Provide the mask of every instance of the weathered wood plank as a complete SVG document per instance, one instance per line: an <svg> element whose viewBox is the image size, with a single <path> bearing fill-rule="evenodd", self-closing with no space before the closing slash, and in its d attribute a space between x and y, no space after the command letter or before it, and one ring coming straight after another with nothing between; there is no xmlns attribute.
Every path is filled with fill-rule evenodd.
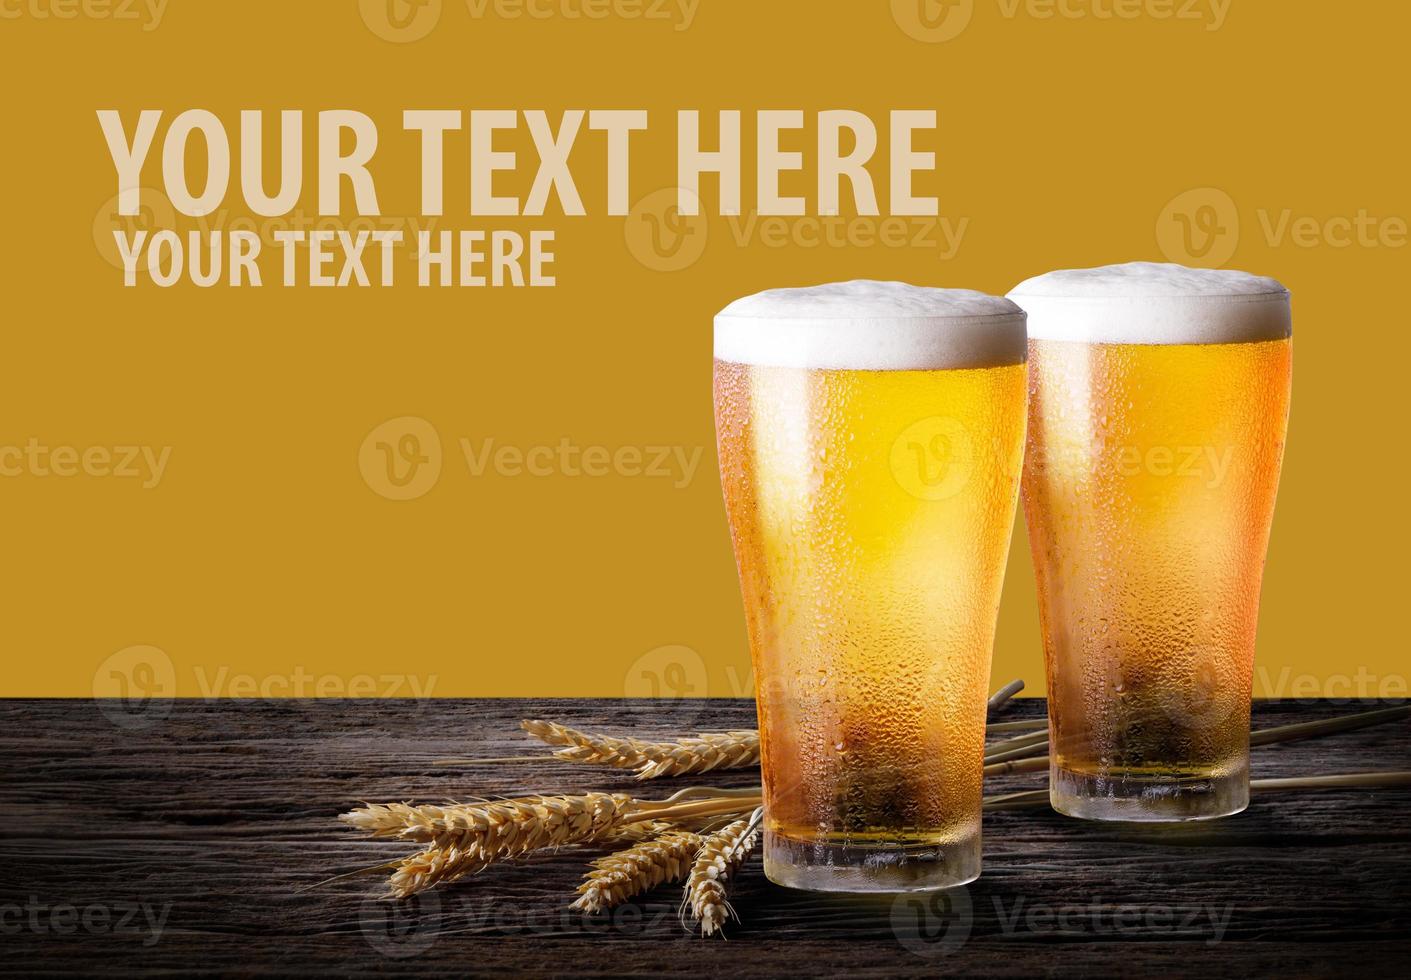
<svg viewBox="0 0 1411 980"><path fill-rule="evenodd" d="M790 892L767 883L754 864L733 895L742 918L725 943L694 940L677 922L675 889L595 920L564 908L589 854L570 849L493 869L477 879L398 906L381 900L379 877L356 877L301 891L326 877L406 853L406 845L365 841L338 826L335 815L360 801L639 787L629 776L555 762L450 768L433 765L438 758L542 754L516 727L521 717L547 716L581 728L659 736L754 725L751 702L504 701L178 702L147 728L124 727L131 719L88 701L0 701L0 844L5 872L0 897L1 969L33 975L61 971L348 975L375 972L655 975L719 970L748 975L846 972L858 976L950 972L974 975L1259 972L1330 975L1400 963L1411 950L1411 793L1401 790L1282 794L1257 799L1249 811L1227 821L1167 828L1087 824L1044 811L987 814L984 877L963 891L928 897L856 899ZM1256 777L1411 767L1405 723L1320 740L1256 749ZM1373 708L1373 704L1265 703L1256 708L1257 728ZM694 781L726 786L751 785L758 774L738 771ZM1042 785L1041 775L993 780L995 791ZM1043 702L1019 701L1003 717L1041 715ZM666 795L685 782L665 779L642 789Z"/></svg>

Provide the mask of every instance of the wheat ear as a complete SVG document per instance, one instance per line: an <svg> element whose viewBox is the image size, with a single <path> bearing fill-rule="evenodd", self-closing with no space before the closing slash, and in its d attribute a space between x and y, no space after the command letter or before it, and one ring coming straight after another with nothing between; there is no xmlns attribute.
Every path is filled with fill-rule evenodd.
<svg viewBox="0 0 1411 980"><path fill-rule="evenodd" d="M482 870L492 862L493 858L471 843L463 847L451 842L445 846L431 846L398 862L388 882L390 893L397 898L404 899L443 883L450 882Z"/></svg>
<svg viewBox="0 0 1411 980"><path fill-rule="evenodd" d="M719 931L730 918L737 917L728 901L727 885L731 876L743 863L755 846L763 810L759 807L748 817L736 820L704 840L688 876L683 899L683 912L688 911L693 919L699 922L702 936L709 936Z"/></svg>
<svg viewBox="0 0 1411 980"><path fill-rule="evenodd" d="M603 843L624 843L629 844L640 843L670 832L685 829L679 824L668 821L639 821L624 824L607 832L602 839Z"/></svg>
<svg viewBox="0 0 1411 980"><path fill-rule="evenodd" d="M555 755L569 761L635 770L640 780L754 766L759 763L760 741L758 731L734 731L685 737L674 742L650 742L628 737L623 738L587 733L545 720L526 719L521 723L524 730L547 744L562 747Z"/></svg>
<svg viewBox="0 0 1411 980"><path fill-rule="evenodd" d="M624 823L635 805L629 796L618 794L592 793L575 796L542 796L469 804L411 806L403 803L366 806L341 816L342 821L379 837L395 837L429 844L426 850L401 861L391 878L392 892L401 898L482 869L493 862L544 848L599 840Z"/></svg>
<svg viewBox="0 0 1411 980"><path fill-rule="evenodd" d="M428 848L401 861L388 880L392 895L403 898L479 871L498 860L520 856L540 849L597 841L613 831L630 812L632 802L629 797L595 793L582 796L541 797L531 801L514 801L475 807L431 808L441 813L442 820L432 822L441 829Z"/></svg>
<svg viewBox="0 0 1411 980"><path fill-rule="evenodd" d="M680 881L685 878L705 838L691 831L673 830L596 860L577 891L579 897L570 907L593 914L615 907L664 883Z"/></svg>

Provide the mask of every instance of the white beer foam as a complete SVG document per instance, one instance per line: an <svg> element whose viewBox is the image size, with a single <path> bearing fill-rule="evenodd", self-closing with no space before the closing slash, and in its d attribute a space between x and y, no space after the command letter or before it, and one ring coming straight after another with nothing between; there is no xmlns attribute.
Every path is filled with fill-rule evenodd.
<svg viewBox="0 0 1411 980"><path fill-rule="evenodd" d="M1188 268L1180 265L1139 262L1088 269L1055 271L1024 281L1007 295L1027 311L1029 336L1035 339L1097 343L1162 345L1239 343L1287 338L1292 334L1290 292L1276 280L1237 271Z"/></svg>
<svg viewBox="0 0 1411 980"><path fill-rule="evenodd" d="M818 369L890 370L924 370L990 367L1023 363L1027 353L1024 311L1010 300L970 290L929 288L898 282L861 280L808 287L772 289L736 300L715 316L714 350L716 358L733 363Z"/></svg>

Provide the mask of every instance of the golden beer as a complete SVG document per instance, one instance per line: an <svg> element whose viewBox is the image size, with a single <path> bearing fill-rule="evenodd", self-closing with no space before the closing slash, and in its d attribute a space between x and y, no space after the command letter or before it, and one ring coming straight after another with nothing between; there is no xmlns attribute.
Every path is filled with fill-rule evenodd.
<svg viewBox="0 0 1411 980"><path fill-rule="evenodd" d="M1168 821L1217 817L1247 806L1251 685L1262 576L1285 442L1291 383L1291 344L1288 295L1276 282L1238 274L1139 265L1039 277L1011 294L1030 314L1031 412L1022 492L1038 587L1046 659L1051 733L1051 798L1056 810L1093 819Z"/></svg>
<svg viewBox="0 0 1411 980"><path fill-rule="evenodd" d="M818 890L885 891L947 887L978 876L985 709L997 611L1017 497L1025 420L1026 379L1022 313L999 298L893 284L854 283L808 290L778 290L731 305L717 320L714 394L720 463L754 666L762 740L767 875L779 884Z"/></svg>

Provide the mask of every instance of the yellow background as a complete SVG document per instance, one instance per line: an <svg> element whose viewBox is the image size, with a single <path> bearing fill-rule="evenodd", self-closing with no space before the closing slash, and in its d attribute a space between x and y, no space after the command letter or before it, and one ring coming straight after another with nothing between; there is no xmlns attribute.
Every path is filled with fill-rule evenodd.
<svg viewBox="0 0 1411 980"><path fill-rule="evenodd" d="M906 3L703 0L688 30L666 20L564 16L505 17L446 0L426 37L408 43L379 36L376 4L171 1L158 24L84 13L55 18L53 0L24 0L0 21L4 312L0 445L172 447L166 474L154 489L114 477L0 478L5 558L0 567L8 696L112 694L113 664L147 687L185 695L263 693L393 693L389 676L415 679L438 695L601 695L668 692L725 696L749 693L748 654L715 466L710 396L711 314L735 296L766 287L864 276L999 291L1050 268L1167 257L1157 239L1168 204L1234 208L1240 226L1227 265L1280 277L1295 293L1296 357L1293 421L1265 588L1259 650L1262 692L1289 696L1404 693L1404 450L1407 131L1395 112L1407 89L1411 15L1402 3L1235 0L1219 30L1200 20L1064 16L977 0L961 33L937 44L917 39ZM465 135L448 140L447 215L438 227L556 228L558 287L534 290L416 289L407 279L387 290L127 288L97 245L117 182L93 110L139 110L211 108L234 130L240 108L362 109L378 121L383 145L373 166L385 214L416 213L417 147L400 126L402 108L546 108L648 108L652 131L633 136L633 202L674 183L675 109L745 109L745 201L753 201L752 110L858 108L883 124L890 108L937 108L939 174L919 181L951 221L969 220L958 253L944 260L932 249L737 245L730 222L711 218L705 252L683 271L661 272L633 257L623 219L605 217L602 136L584 132L572 160L590 217L526 219L468 218ZM460 437L508 445L703 446L695 480L470 475L455 446ZM407 415L429 423L445 447L441 477L424 497L399 503L379 495L359 471L359 446L378 424ZM996 652L994 683L1019 675L1043 689L1033 582L1022 523L1016 529ZM1292 216L1401 218L1402 246L1272 243L1261 224ZM1328 679L1361 671L1376 679L1368 690L1344 690ZM499 185L526 191L534 156L521 130L523 178ZM319 690L283 684L298 676L323 680Z"/></svg>

